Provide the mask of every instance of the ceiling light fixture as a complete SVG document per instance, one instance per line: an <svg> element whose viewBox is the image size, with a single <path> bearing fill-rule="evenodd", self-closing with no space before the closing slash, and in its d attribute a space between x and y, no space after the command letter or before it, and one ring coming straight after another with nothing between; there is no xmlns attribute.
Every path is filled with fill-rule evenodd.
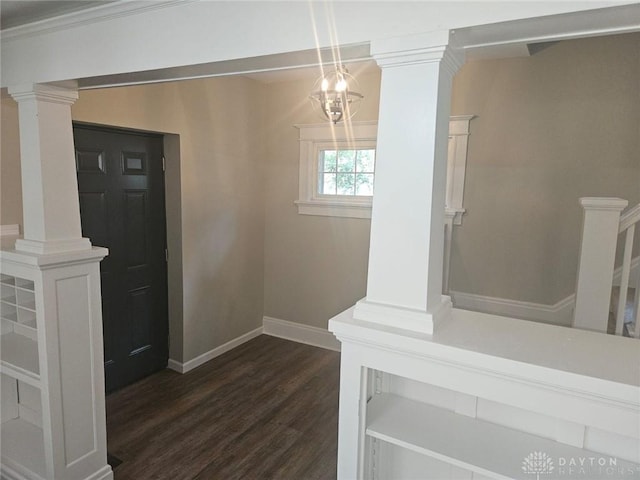
<svg viewBox="0 0 640 480"><path fill-rule="evenodd" d="M319 108L322 115L333 123L336 124L345 118L351 118L356 112L358 102L365 97L353 89L358 89L358 84L355 78L348 73L347 69L343 66L338 66L335 70L320 77L316 82L310 97L314 105Z"/></svg>

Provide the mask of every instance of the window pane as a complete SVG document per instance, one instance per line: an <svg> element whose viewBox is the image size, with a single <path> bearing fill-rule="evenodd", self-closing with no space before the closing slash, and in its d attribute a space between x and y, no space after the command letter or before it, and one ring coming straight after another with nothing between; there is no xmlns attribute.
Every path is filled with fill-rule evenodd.
<svg viewBox="0 0 640 480"><path fill-rule="evenodd" d="M354 195L355 178L355 174L337 173L337 195Z"/></svg>
<svg viewBox="0 0 640 480"><path fill-rule="evenodd" d="M320 172L336 172L337 168L336 169L337 151L333 150L325 150L321 152L320 159Z"/></svg>
<svg viewBox="0 0 640 480"><path fill-rule="evenodd" d="M356 176L356 195L367 196L373 196L374 174L367 174L358 173Z"/></svg>
<svg viewBox="0 0 640 480"><path fill-rule="evenodd" d="M332 173L324 173L323 176L323 182L322 186L320 193L323 194L331 194L336 195L336 175Z"/></svg>
<svg viewBox="0 0 640 480"><path fill-rule="evenodd" d="M338 172L355 172L355 164L356 150L338 150Z"/></svg>
<svg viewBox="0 0 640 480"><path fill-rule="evenodd" d="M374 173L375 153L375 149L369 149L365 150L357 150L357 171L361 172Z"/></svg>

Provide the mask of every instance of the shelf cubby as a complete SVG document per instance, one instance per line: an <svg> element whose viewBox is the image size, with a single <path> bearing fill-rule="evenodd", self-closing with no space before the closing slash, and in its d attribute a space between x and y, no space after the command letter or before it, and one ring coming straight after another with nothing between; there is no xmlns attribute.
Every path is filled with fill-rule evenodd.
<svg viewBox="0 0 640 480"><path fill-rule="evenodd" d="M522 466L525 458L534 452L544 452L555 457L570 458L581 458L598 457L598 453L579 448L482 420L455 413L455 412L392 394L382 394L372 397L367 406L367 418L366 435L387 442L493 479L504 480L530 479L531 475L523 471ZM636 465L618 458L617 468L635 469Z"/></svg>
<svg viewBox="0 0 640 480"><path fill-rule="evenodd" d="M0 431L2 446L2 464L4 469L11 470L20 476L16 478L25 478L42 479L46 478L45 463L43 430L37 426L20 418L16 418L3 422L0 426Z"/></svg>
<svg viewBox="0 0 640 480"><path fill-rule="evenodd" d="M6 303L1 301L0 306L0 318L14 322L18 322L18 317L17 308L15 305Z"/></svg>
<svg viewBox="0 0 640 480"><path fill-rule="evenodd" d="M38 386L40 381L37 335L37 317L35 303L34 281L28 279L2 274L0 278L1 299L0 304L1 335L0 340L0 359L3 373L25 382L31 385Z"/></svg>
<svg viewBox="0 0 640 480"><path fill-rule="evenodd" d="M37 341L15 332L15 331L4 334L0 337L0 356L3 373L20 380L35 386L39 386L40 375L39 370L38 346Z"/></svg>

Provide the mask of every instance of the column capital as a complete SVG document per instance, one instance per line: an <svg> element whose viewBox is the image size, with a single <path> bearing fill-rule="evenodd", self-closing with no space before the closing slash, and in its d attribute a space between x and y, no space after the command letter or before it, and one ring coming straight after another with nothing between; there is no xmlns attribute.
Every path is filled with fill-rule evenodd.
<svg viewBox="0 0 640 480"><path fill-rule="evenodd" d="M78 93L77 89L46 84L22 84L20 85L12 86L8 88L8 92L18 103L27 100L37 100L47 102L71 105L78 99Z"/></svg>
<svg viewBox="0 0 640 480"><path fill-rule="evenodd" d="M441 63L451 75L454 75L464 62L464 52L452 44L452 38L449 31L435 31L416 35L375 40L371 42L371 54L381 68L386 68L428 63Z"/></svg>
<svg viewBox="0 0 640 480"><path fill-rule="evenodd" d="M583 197L579 199L580 203L584 210L594 210L613 211L622 212L628 205L628 201L626 200L614 197L609 198L607 197Z"/></svg>

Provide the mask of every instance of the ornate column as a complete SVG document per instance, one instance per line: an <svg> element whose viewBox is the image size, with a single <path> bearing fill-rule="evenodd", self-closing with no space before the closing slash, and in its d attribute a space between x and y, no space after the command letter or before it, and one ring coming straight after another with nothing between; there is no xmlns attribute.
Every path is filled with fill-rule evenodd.
<svg viewBox="0 0 640 480"><path fill-rule="evenodd" d="M18 103L19 119L24 221L24 239L16 241L16 250L42 254L91 249L90 239L82 238L71 118L71 106L78 97L78 91L49 85L30 84L9 88L9 92Z"/></svg>
<svg viewBox="0 0 640 480"><path fill-rule="evenodd" d="M366 414L367 390L367 373L371 352L357 340L367 324L358 321L372 322L422 334L432 334L437 323L451 315L451 300L443 294L444 223L449 116L452 76L462 63L462 54L449 47L449 32L434 32L429 34L371 42L372 54L382 69L376 160L376 179L372 213L367 296L350 309L330 320L329 327L332 332L340 332L342 345L338 455L338 479L365 479L364 463L367 449L363 423ZM374 336L385 330L371 328ZM373 355L377 358L384 353L381 349Z"/></svg>
<svg viewBox="0 0 640 480"><path fill-rule="evenodd" d="M445 320L451 313L451 299L442 296L445 198L449 117L452 77L463 62L462 54L449 45L449 32L433 32L428 34L375 41L371 44L372 55L382 69L376 161L376 180L372 214L367 296L356 305L354 318L430 334L438 322Z"/></svg>
<svg viewBox="0 0 640 480"><path fill-rule="evenodd" d="M9 88L9 92L18 103L20 135L24 222L24 238L17 241L14 249L0 250L0 268L2 343L0 370L3 378L2 403L9 407L2 412L2 469L12 478L69 478L89 480L111 480L113 475L106 456L106 431L100 279L99 263L108 252L105 248L93 247L88 239L82 237L70 105L79 97L76 90L47 85L32 84Z"/></svg>

